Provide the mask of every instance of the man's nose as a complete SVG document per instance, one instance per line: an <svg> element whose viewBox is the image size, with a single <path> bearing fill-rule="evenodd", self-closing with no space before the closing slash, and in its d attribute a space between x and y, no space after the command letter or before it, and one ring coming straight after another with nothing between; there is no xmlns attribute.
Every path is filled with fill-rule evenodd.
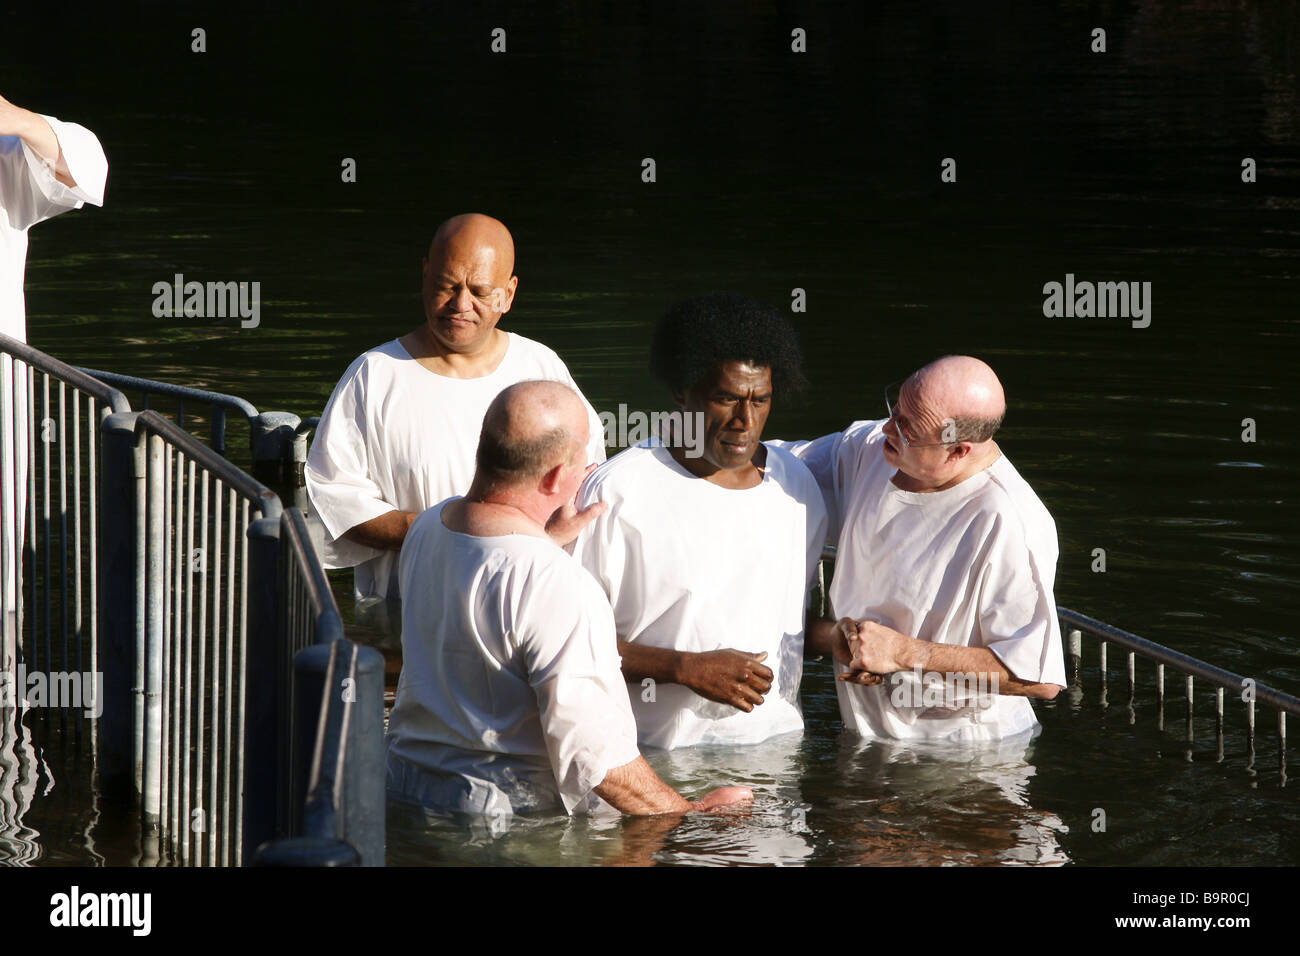
<svg viewBox="0 0 1300 956"><path fill-rule="evenodd" d="M475 299L473 295L467 287L460 287L456 292L454 298L455 307L458 312L465 313L473 310Z"/></svg>
<svg viewBox="0 0 1300 956"><path fill-rule="evenodd" d="M733 417L732 424L738 430L749 430L754 422L754 407L752 403L743 400L738 402Z"/></svg>

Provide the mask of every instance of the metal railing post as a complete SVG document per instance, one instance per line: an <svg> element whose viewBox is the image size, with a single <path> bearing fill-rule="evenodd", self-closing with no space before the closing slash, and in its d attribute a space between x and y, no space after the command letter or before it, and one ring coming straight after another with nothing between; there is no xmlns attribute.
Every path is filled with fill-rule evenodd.
<svg viewBox="0 0 1300 956"><path fill-rule="evenodd" d="M277 755L281 719L277 689L281 614L278 607L280 513L277 500L275 509L266 508L267 500L263 498L263 517L250 523L248 530L247 607L248 635L245 660L246 681L243 706L243 764L244 792L242 846L243 859L251 861L259 845L278 836L277 795L288 780L288 769L279 765Z"/></svg>
<svg viewBox="0 0 1300 956"><path fill-rule="evenodd" d="M102 712L99 722L100 747L99 770L105 788L114 790L139 787L142 768L136 756L136 645L137 603L136 498L144 476L138 469L134 432L137 413L120 413L108 415L100 425L101 444L99 499L103 504L98 543L99 664L104 672Z"/></svg>
<svg viewBox="0 0 1300 956"><path fill-rule="evenodd" d="M385 790L383 724L384 661L382 655L372 648L340 640L308 647L297 654L294 661L295 693L294 737L295 771L293 783L294 803L303 816L300 831L311 838L340 838L358 850L363 867L384 865ZM342 753L342 766L331 763Z"/></svg>

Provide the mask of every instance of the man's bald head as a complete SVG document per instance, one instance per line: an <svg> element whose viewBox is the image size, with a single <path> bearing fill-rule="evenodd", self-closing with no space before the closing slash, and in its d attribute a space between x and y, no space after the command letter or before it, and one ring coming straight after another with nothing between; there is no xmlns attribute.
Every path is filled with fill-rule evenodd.
<svg viewBox="0 0 1300 956"><path fill-rule="evenodd" d="M429 261L473 260L482 261L488 256L493 282L498 285L504 285L514 273L515 252L512 236L503 223L492 217L477 213L456 215L440 224L431 241L428 254Z"/></svg>
<svg viewBox="0 0 1300 956"><path fill-rule="evenodd" d="M528 381L515 384L502 391L490 405L485 416L476 457L477 478L494 486L522 484L538 479L557 465L570 465L586 444L588 427L586 410L576 392L565 384L551 381Z"/></svg>
<svg viewBox="0 0 1300 956"><path fill-rule="evenodd" d="M913 374L907 382L915 391L916 400L933 411L940 419L950 419L955 423L957 441L982 442L990 440L1000 425L1006 410L1004 393L1000 382L991 367L979 359L969 356L945 356L930 363Z"/></svg>

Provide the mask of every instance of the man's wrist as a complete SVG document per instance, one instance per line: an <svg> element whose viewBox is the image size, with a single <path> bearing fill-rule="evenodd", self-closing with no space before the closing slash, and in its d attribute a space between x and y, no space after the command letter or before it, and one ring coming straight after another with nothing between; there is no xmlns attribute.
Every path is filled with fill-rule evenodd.
<svg viewBox="0 0 1300 956"><path fill-rule="evenodd" d="M930 642L904 636L902 639L905 643L903 647L903 653L899 655L899 663L903 664L903 670L920 670L925 672L930 670L930 661L933 647Z"/></svg>
<svg viewBox="0 0 1300 956"><path fill-rule="evenodd" d="M690 687L691 671L693 660L697 655L691 652L674 652L670 658L669 671L670 682L685 686Z"/></svg>

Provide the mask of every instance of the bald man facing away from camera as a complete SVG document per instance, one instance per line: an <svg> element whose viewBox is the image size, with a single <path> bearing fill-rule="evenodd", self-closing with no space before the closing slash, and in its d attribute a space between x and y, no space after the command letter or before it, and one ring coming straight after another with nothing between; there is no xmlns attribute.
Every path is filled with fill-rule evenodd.
<svg viewBox="0 0 1300 956"><path fill-rule="evenodd" d="M662 782L638 752L636 727L620 667L613 613L598 584L564 548L605 506L574 512L575 493L587 474L589 427L583 402L573 390L556 382L527 382L509 386L492 402L485 415L473 482L464 498L450 498L418 516L405 537L399 568L403 597L403 666L388 733L388 789L396 799L447 812L501 818L522 812L583 812L604 803L628 814L683 813L753 799L748 788L722 787L693 804Z"/></svg>
<svg viewBox="0 0 1300 956"><path fill-rule="evenodd" d="M884 420L855 422L846 431L786 446L807 463L821 485L838 543L835 573L828 595L834 619L812 622L807 639L812 650L834 654L841 714L846 727L868 737L962 741L996 740L1037 731L1038 723L1027 698L1052 699L1065 683L1063 652L1053 588L1058 550L1054 522L1042 503L992 439L1006 410L1002 385L989 365L970 356L947 356L913 373L896 389L886 389Z"/></svg>
<svg viewBox="0 0 1300 956"><path fill-rule="evenodd" d="M497 326L512 306L518 283L513 240L502 222L479 213L453 217L438 227L422 265L423 323L411 332L367 352L353 361L338 383L322 415L304 471L309 497L326 530L324 561L327 568L354 567L354 589L361 610L368 600L399 597L395 562L405 536L416 516L448 496L464 494L473 476L475 451L486 408L503 388L520 381L544 378L576 387L563 361L548 347ZM604 442L596 412L586 405L591 425L590 462L604 461Z"/></svg>

